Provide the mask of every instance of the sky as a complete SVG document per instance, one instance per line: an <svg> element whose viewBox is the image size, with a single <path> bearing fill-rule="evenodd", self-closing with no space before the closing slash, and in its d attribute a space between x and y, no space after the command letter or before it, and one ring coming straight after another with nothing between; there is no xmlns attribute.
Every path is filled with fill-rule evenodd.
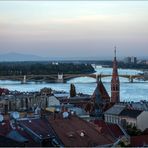
<svg viewBox="0 0 148 148"><path fill-rule="evenodd" d="M30 54L46 57L60 57L64 58L79 57L97 57L101 58L108 57L112 57L115 44L117 47L117 56L148 56L148 1L41 1L0 1L0 54L3 54L11 52Z"/></svg>

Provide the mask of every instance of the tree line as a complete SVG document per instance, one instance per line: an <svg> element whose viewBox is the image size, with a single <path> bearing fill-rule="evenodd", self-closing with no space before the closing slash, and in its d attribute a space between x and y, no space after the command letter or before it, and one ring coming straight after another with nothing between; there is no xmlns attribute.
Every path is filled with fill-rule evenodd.
<svg viewBox="0 0 148 148"><path fill-rule="evenodd" d="M82 64L64 63L54 64L50 63L28 62L12 62L14 63L6 62L8 63L2 62L4 63L0 63L0 75L6 76L17 75L42 75L55 74L59 73L70 74L76 74L87 73L91 73L95 72L94 68L89 64Z"/></svg>

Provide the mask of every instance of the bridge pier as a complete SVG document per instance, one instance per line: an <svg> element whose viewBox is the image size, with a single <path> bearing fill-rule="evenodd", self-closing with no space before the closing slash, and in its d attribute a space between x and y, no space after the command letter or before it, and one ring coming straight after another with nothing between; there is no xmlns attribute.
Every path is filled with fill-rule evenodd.
<svg viewBox="0 0 148 148"><path fill-rule="evenodd" d="M131 75L129 78L129 82L131 83L135 82L133 80L133 77Z"/></svg>
<svg viewBox="0 0 148 148"><path fill-rule="evenodd" d="M24 75L23 79L24 80L20 83L25 84L27 83L26 76L27 75Z"/></svg>
<svg viewBox="0 0 148 148"><path fill-rule="evenodd" d="M96 82L99 82L101 78L101 74L96 74Z"/></svg>
<svg viewBox="0 0 148 148"><path fill-rule="evenodd" d="M64 83L63 73L61 74L58 73L58 77L57 82L60 83Z"/></svg>

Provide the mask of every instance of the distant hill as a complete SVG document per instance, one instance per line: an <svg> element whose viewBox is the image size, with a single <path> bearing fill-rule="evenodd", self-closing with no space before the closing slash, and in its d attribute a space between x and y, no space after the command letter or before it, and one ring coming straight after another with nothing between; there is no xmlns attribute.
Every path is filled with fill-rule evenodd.
<svg viewBox="0 0 148 148"><path fill-rule="evenodd" d="M79 57L81 56L75 57L57 57L59 56L55 57L56 56L50 57L52 56L48 57L44 57L30 54L24 54L12 52L4 54L0 54L0 62L5 62L9 61L7 62L14 61L12 62L19 61L80 61L78 60L83 61L102 61L102 60L104 61L109 60L109 61L111 60L112 62L113 57ZM138 57L138 59L148 59L148 57ZM118 57L119 62L121 59L122 61L124 57Z"/></svg>
<svg viewBox="0 0 148 148"><path fill-rule="evenodd" d="M5 62L9 61L7 62L14 61L12 62L17 61L51 61L49 60L54 61L54 60L61 61L65 61L69 60L67 61L71 60L69 61L78 60L101 60L101 58L93 57L48 57L50 58L46 57L43 57L35 55L29 54L24 54L12 52L4 54L0 54L0 62ZM103 58L104 60L106 59L110 59L108 58Z"/></svg>
<svg viewBox="0 0 148 148"><path fill-rule="evenodd" d="M46 57L42 57L34 55L27 54L15 53L7 53L5 54L0 54L0 60L1 62L12 61L45 61L49 59Z"/></svg>

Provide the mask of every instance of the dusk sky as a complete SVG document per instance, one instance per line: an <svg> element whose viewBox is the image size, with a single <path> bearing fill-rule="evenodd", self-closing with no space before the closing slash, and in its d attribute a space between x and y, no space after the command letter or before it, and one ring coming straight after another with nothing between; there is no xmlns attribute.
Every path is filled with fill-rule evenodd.
<svg viewBox="0 0 148 148"><path fill-rule="evenodd" d="M1 54L12 52L22 53L50 57L109 57L113 55L114 45L116 45L118 52L117 51L118 56L148 56L148 1L86 1L42 1L5 1L0 1L0 50Z"/></svg>

